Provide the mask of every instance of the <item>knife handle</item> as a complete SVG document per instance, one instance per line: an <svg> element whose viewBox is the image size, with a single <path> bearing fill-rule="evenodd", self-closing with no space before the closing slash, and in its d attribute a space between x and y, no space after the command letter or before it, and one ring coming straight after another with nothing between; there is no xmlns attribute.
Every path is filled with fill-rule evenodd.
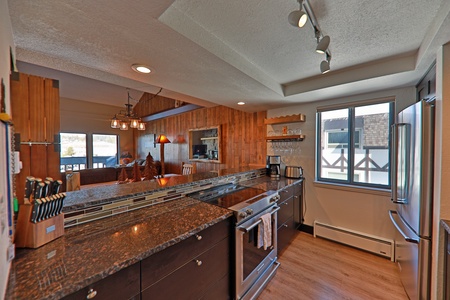
<svg viewBox="0 0 450 300"><path fill-rule="evenodd" d="M34 202L32 212L31 218L31 222L36 223L37 221L38 214L39 210L39 202L38 204L39 199L36 199Z"/></svg>

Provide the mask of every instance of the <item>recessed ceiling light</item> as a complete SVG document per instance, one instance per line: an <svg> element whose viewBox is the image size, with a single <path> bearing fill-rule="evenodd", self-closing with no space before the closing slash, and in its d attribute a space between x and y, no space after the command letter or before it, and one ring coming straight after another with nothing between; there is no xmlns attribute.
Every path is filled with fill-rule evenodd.
<svg viewBox="0 0 450 300"><path fill-rule="evenodd" d="M243 101L236 103L239 105L245 105L245 102L241 102Z"/></svg>
<svg viewBox="0 0 450 300"><path fill-rule="evenodd" d="M137 72L146 74L151 73L151 69L148 67L144 65L138 64L133 64L132 67L133 70Z"/></svg>

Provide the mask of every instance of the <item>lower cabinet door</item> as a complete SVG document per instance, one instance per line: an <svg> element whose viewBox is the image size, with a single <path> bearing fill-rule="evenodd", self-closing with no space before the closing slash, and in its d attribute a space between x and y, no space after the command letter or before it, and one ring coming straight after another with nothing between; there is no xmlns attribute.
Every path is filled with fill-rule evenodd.
<svg viewBox="0 0 450 300"><path fill-rule="evenodd" d="M292 240L297 232L296 228L295 230L295 225L293 217L291 217L284 223L279 227L277 232L278 242L278 256L281 256L282 252L285 250Z"/></svg>
<svg viewBox="0 0 450 300"><path fill-rule="evenodd" d="M87 287L64 298L65 300L80 299L103 299L107 300L114 299L136 299L136 300L140 299L140 263L136 263L104 279L92 284Z"/></svg>
<svg viewBox="0 0 450 300"><path fill-rule="evenodd" d="M203 296L210 286L215 284L227 274L229 273L230 259L229 247L230 239L226 238L207 251L187 263L178 269L141 292L142 300L150 299L155 300L159 299L163 300L170 299L197 299Z"/></svg>

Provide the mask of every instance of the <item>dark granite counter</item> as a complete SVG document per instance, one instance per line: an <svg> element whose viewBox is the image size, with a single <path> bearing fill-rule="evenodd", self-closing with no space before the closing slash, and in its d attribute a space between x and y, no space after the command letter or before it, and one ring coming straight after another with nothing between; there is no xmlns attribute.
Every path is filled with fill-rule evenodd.
<svg viewBox="0 0 450 300"><path fill-rule="evenodd" d="M37 249L18 249L15 258L12 263L6 295L6 299L59 299L108 276L180 241L185 239L202 230L231 216L230 211L189 198L183 197L178 199L151 206L66 229L64 236ZM128 189L133 187L123 187Z"/></svg>
<svg viewBox="0 0 450 300"><path fill-rule="evenodd" d="M276 179L266 176L262 177L261 177L254 179L241 182L239 184L244 186L251 187L259 188L267 191L268 190L280 190L284 188L288 187L298 182L303 180L302 178L294 179L287 178L282 176L280 178Z"/></svg>
<svg viewBox="0 0 450 300"><path fill-rule="evenodd" d="M66 193L66 197L64 201L64 213L88 207L112 202L129 197L146 195L150 192L154 193L159 191L163 191L175 187L187 187L191 185L200 185L210 183L212 179L219 178L226 180L227 176L237 176L241 173L245 173L256 169L247 167L243 167L235 169L218 170L218 173L212 172L207 172L188 175L172 176L148 181L134 182L130 184L119 184L104 186L76 191Z"/></svg>

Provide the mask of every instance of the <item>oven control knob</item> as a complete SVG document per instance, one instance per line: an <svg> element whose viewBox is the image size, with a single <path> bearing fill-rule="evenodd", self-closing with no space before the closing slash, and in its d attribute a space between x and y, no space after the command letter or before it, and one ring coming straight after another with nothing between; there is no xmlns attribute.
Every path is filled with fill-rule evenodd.
<svg viewBox="0 0 450 300"><path fill-rule="evenodd" d="M272 202L278 202L276 201L280 200L280 196L278 195L275 196L270 199L270 202L274 203Z"/></svg>
<svg viewBox="0 0 450 300"><path fill-rule="evenodd" d="M240 212L239 215L239 217L243 218L247 217L247 213L245 212Z"/></svg>
<svg viewBox="0 0 450 300"><path fill-rule="evenodd" d="M253 210L251 209L247 209L246 211L247 215L252 215L253 214Z"/></svg>

